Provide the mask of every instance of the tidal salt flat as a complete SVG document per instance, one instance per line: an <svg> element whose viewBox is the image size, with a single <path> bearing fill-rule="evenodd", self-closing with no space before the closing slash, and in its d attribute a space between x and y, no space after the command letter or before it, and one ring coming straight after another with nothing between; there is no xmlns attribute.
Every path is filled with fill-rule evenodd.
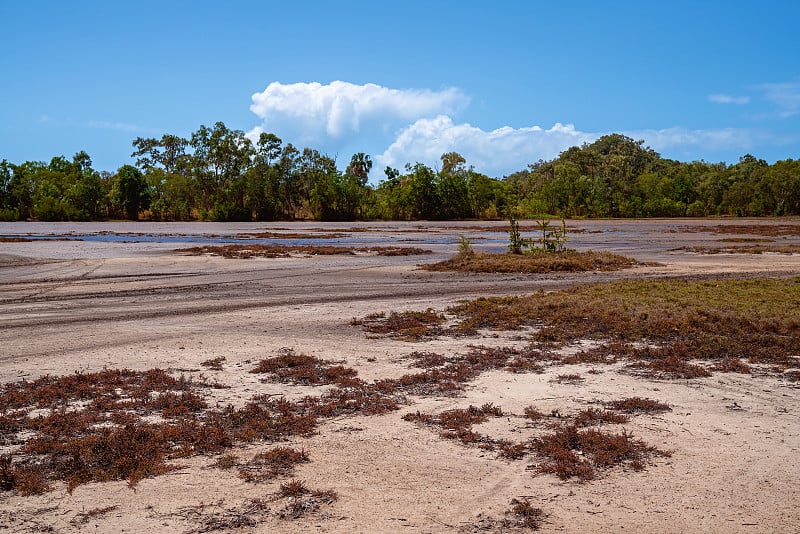
<svg viewBox="0 0 800 534"><path fill-rule="evenodd" d="M566 220L569 248L631 257L636 262L615 270L539 272L432 271L421 267L452 258L465 237L478 254L507 252L508 222L212 223L0 223L0 347L0 380L5 401L2 412L0 528L33 533L46 525L59 531L280 532L469 532L538 529L544 532L793 531L800 528L797 485L800 432L797 365L800 294L800 219ZM210 249L187 253L179 249L232 246L282 246L281 255L224 257ZM349 248L348 254L313 254L313 246ZM415 254L379 255L381 247L418 250ZM535 223L521 221L523 234L534 235ZM756 253L733 246L766 246Z"/></svg>

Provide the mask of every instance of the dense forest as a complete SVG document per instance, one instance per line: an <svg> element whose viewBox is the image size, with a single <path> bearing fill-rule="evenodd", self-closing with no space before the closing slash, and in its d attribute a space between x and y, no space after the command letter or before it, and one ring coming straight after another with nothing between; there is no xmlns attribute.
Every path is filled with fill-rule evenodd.
<svg viewBox="0 0 800 534"><path fill-rule="evenodd" d="M187 139L172 134L157 138L138 138L132 141L136 165L124 165L114 173L93 170L90 156L82 150L70 160L60 155L46 162L0 163L0 220L90 220L116 218L162 220L264 221L298 219L337 220L382 219L491 219L512 216L527 218L545 214L572 217L631 217L800 215L800 160L785 159L771 165L748 154L732 165L699 161L689 163L666 159L640 142L619 134L607 135L590 144L570 148L551 161L539 161L504 178L493 178L476 171L458 152L442 154L440 169L419 163L407 164L403 170L387 167L378 186L367 182L373 160L365 153L354 154L342 173L334 159L311 148L298 149L272 134L262 133L254 144L240 130L231 130L219 121L212 128L202 126Z"/></svg>

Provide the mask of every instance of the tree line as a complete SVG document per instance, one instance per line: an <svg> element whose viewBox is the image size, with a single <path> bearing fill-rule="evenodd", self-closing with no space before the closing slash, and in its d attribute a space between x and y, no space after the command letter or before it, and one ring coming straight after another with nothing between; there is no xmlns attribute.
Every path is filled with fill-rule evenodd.
<svg viewBox="0 0 800 534"><path fill-rule="evenodd" d="M202 126L188 138L168 134L158 138L137 138L132 142L135 165L123 165L114 173L93 170L91 157L82 150L70 160L58 155L49 162L0 163L0 220L92 220L113 218L163 220L261 221L298 219L335 220L492 219L512 216L528 218L546 214L574 217L631 217L800 215L800 160L784 160L771 164L747 154L735 164L667 160L641 142L619 134L606 135L592 143L570 148L551 161L541 160L504 178L493 178L478 172L457 152L444 153L436 169L420 163L406 164L403 170L387 167L377 186L367 182L374 163L368 154L354 154L343 172L334 159L311 148L299 149L270 133L262 133L254 144L239 130L231 130L220 121L212 127Z"/></svg>

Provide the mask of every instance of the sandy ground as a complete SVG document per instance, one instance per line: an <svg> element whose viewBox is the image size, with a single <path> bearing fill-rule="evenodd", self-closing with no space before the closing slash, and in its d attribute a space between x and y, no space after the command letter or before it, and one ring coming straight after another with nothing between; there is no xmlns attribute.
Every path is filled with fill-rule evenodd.
<svg viewBox="0 0 800 534"><path fill-rule="evenodd" d="M211 392L216 403L241 405L257 393L309 394L310 388L265 384L248 372L256 362L285 348L331 360L344 360L366 381L409 373L404 356L417 350L456 354L473 345L506 346L523 343L517 336L488 333L473 337L411 343L370 337L348 321L371 313L446 307L468 297L529 293L573 284L624 278L770 276L800 275L800 255L698 255L675 249L686 246L718 246L723 236L712 231L717 224L800 225L800 220L734 220L572 221L569 245L579 250L609 250L658 264L618 272L535 276L434 273L418 270L416 264L444 258L456 251L459 236L468 236L478 250L501 250L505 245L504 223L285 223L279 224L1 223L0 236L129 234L130 239L0 243L0 382L108 368L165 368L195 376L202 374L233 387ZM688 381L657 381L616 373L612 367L594 375L581 366L568 368L587 377L580 385L551 382L563 367L540 374L485 373L468 386L464 396L411 398L412 403L384 416L339 418L325 422L314 436L288 442L309 452L312 461L299 467L294 475L314 488L334 490L340 499L318 512L296 520L284 520L269 512L241 532L472 532L491 525L487 518L502 519L512 498L526 497L547 514L542 532L800 532L800 403L797 386L775 378L725 374ZM431 412L492 402L511 416L487 423L520 442L530 431L519 416L527 405L567 411L626 396L647 397L671 404L672 412L634 419L624 426L649 443L672 453L671 458L658 458L642 472L614 468L590 483L566 482L525 469L529 462L500 460L496 454L440 438L435 431L400 419L415 410ZM195 532L207 515L233 513L251 499L274 495L280 481L252 485L230 472L210 467L216 458L200 456L183 461L178 471L140 482L134 491L124 482L87 484L68 493L62 484L42 496L23 497L10 492L0 493L0 532ZM295 232L341 231L349 234L341 244L413 246L434 250L430 256L382 257L372 255L235 260L174 254L174 249L189 245L174 236L232 236L243 233L288 230ZM111 506L117 508L78 525L78 514ZM201 361L225 356L223 371L204 370ZM268 443L235 450L242 458L271 447ZM800 244L796 236L772 238L779 244ZM685 231L702 225L707 231Z"/></svg>

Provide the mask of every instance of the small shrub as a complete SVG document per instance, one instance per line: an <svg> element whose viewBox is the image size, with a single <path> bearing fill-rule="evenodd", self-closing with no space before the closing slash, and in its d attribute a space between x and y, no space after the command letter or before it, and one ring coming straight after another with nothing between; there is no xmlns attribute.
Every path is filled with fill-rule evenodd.
<svg viewBox="0 0 800 534"><path fill-rule="evenodd" d="M216 357L218 358L209 359L202 362L201 361L201 365L211 370L219 371L223 370L222 364L227 359L224 357Z"/></svg>
<svg viewBox="0 0 800 534"><path fill-rule="evenodd" d="M574 478L584 481L592 480L595 476L595 468L605 469L624 463L634 464L634 469L641 469L645 459L652 455L668 456L669 454L647 445L643 441L633 439L631 435L624 431L619 434L608 433L592 428L580 430L573 424L559 427L555 432L532 440L532 449L546 460L538 466L539 472L555 474L564 480Z"/></svg>
<svg viewBox="0 0 800 534"><path fill-rule="evenodd" d="M286 498L287 497L296 499L302 495L310 493L310 490L306 487L304 481L293 479L285 483L281 483L278 496Z"/></svg>
<svg viewBox="0 0 800 534"><path fill-rule="evenodd" d="M538 530L545 516L542 509L533 507L528 498L518 499L511 499L512 508L505 513L513 518L512 525L503 525L534 530Z"/></svg>
<svg viewBox="0 0 800 534"><path fill-rule="evenodd" d="M529 406L524 409L524 416L529 419L536 421L542 419L547 416L544 413L537 409L532 406Z"/></svg>
<svg viewBox="0 0 800 534"><path fill-rule="evenodd" d="M238 465L238 458L233 454L225 454L218 457L217 461L212 464L212 467L225 470L230 469Z"/></svg>
<svg viewBox="0 0 800 534"><path fill-rule="evenodd" d="M592 408L588 408L578 413L574 418L574 422L577 427L584 427L608 423L617 424L625 423L629 421L629 417L609 411L603 410L599 410Z"/></svg>
<svg viewBox="0 0 800 534"><path fill-rule="evenodd" d="M309 458L307 454L304 450L297 450L290 447L277 447L268 451L257 453L251 461L244 465L240 466L239 476L249 482L260 482L291 474L297 464L308 462Z"/></svg>
<svg viewBox="0 0 800 534"><path fill-rule="evenodd" d="M379 317L372 319L365 318L360 321L367 332L386 335L395 338L407 341L416 341L442 333L440 326L445 320L444 316L430 308L423 311L392 312L388 317Z"/></svg>
<svg viewBox="0 0 800 534"><path fill-rule="evenodd" d="M474 251L470 239L464 236L459 236L458 255L462 257L469 257L474 256Z"/></svg>
<svg viewBox="0 0 800 534"><path fill-rule="evenodd" d="M504 458L512 460L517 460L523 458L528 453L529 447L524 443L519 443L505 442L498 442L499 451L500 449L499 455Z"/></svg>
<svg viewBox="0 0 800 534"><path fill-rule="evenodd" d="M608 408L630 414L638 414L645 413L650 414L671 411L669 405L651 399L636 397L632 397L614 401L610 401L605 404Z"/></svg>
<svg viewBox="0 0 800 534"><path fill-rule="evenodd" d="M752 370L751 367L740 359L735 357L726 357L716 363L713 368L715 371L726 372L730 372L744 374L751 374Z"/></svg>
<svg viewBox="0 0 800 534"><path fill-rule="evenodd" d="M570 373L566 374L560 374L552 381L561 384L565 383L570 384L577 384L581 383L586 380L579 374L575 373Z"/></svg>

